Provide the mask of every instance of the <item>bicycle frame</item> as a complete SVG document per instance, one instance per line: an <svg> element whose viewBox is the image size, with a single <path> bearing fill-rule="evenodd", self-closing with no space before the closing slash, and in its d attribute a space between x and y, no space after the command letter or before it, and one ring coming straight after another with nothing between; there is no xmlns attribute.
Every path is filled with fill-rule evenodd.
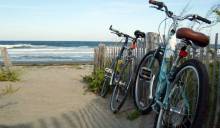
<svg viewBox="0 0 220 128"><path fill-rule="evenodd" d="M177 16L174 16L173 20L173 24L172 28L168 33L168 37L163 45L159 46L154 55L155 56L159 51L163 51L164 54L163 57L162 63L159 74L159 81L157 82L157 86L156 90L155 99L156 103L159 104L162 109L168 110L169 97L171 94L171 82L170 80L174 77L173 74L175 71L181 59L182 58L178 55L176 47L176 44L172 44L171 40L175 37L175 33L177 29L178 25L178 23ZM173 65L169 68L170 59L173 55L174 59L174 61ZM149 66L151 67L154 62L155 59L153 59L150 64ZM152 91L154 90L150 90L150 94L152 94ZM164 93L165 95L163 98L161 97ZM186 43L184 47L188 47L186 45ZM150 85L153 86L153 84ZM151 89L153 88L151 87L150 87ZM151 97L153 96L148 96Z"/></svg>
<svg viewBox="0 0 220 128"><path fill-rule="evenodd" d="M128 49L129 51L128 52L132 51L132 49L127 47L129 38L128 36L125 36L125 40L121 48L119 53L115 59L114 59L110 68L113 69L113 72L112 72L109 84L111 86L114 84L115 72L118 65L118 63L117 63L119 59L121 59L123 56L124 50Z"/></svg>

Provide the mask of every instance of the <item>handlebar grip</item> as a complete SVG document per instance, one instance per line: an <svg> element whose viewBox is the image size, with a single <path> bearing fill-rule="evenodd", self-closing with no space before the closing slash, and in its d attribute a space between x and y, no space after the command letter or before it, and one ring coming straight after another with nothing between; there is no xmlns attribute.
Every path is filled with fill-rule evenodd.
<svg viewBox="0 0 220 128"><path fill-rule="evenodd" d="M120 34L120 32L118 30L114 29L113 30L112 24L109 29L110 30L116 33Z"/></svg>
<svg viewBox="0 0 220 128"><path fill-rule="evenodd" d="M112 24L109 28L109 30L112 30Z"/></svg>
<svg viewBox="0 0 220 128"><path fill-rule="evenodd" d="M208 24L211 24L211 21L198 15L196 15L196 19L197 19L204 22Z"/></svg>
<svg viewBox="0 0 220 128"><path fill-rule="evenodd" d="M160 6L158 7L163 7L165 5L163 4L165 3L154 0L149 0L149 3L155 5Z"/></svg>

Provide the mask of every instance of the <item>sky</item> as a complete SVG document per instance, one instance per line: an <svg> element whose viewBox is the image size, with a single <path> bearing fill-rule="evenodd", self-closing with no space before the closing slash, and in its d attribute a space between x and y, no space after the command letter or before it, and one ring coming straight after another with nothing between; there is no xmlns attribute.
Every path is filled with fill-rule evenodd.
<svg viewBox="0 0 220 128"><path fill-rule="evenodd" d="M108 29L110 25L121 31L132 35L135 30L140 30L146 32L157 32L159 23L165 18L165 14L152 8L150 8L147 0L0 0L0 40L65 40L108 41L116 39L116 36L112 35ZM186 13L193 13L205 16L208 10L215 4L220 2L220 0L192 0ZM175 14L179 15L182 10L188 2L190 0L162 0ZM220 32L220 26L218 25L213 28L211 33Z"/></svg>

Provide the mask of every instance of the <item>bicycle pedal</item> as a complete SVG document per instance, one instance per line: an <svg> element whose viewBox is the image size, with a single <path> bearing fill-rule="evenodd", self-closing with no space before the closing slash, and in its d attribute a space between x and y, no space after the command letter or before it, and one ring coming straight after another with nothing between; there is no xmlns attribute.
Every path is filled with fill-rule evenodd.
<svg viewBox="0 0 220 128"><path fill-rule="evenodd" d="M118 84L119 86L119 87L125 91L126 89L126 83L121 81L120 80Z"/></svg>
<svg viewBox="0 0 220 128"><path fill-rule="evenodd" d="M111 78L111 75L106 74L104 77L105 78Z"/></svg>
<svg viewBox="0 0 220 128"><path fill-rule="evenodd" d="M142 78L142 79L150 81L152 79L153 75L151 69L144 67L142 67L139 74L140 78Z"/></svg>
<svg viewBox="0 0 220 128"><path fill-rule="evenodd" d="M119 85L121 86L125 86L126 85L125 82L119 81Z"/></svg>
<svg viewBox="0 0 220 128"><path fill-rule="evenodd" d="M105 72L108 73L112 74L112 69L108 68L105 68Z"/></svg>

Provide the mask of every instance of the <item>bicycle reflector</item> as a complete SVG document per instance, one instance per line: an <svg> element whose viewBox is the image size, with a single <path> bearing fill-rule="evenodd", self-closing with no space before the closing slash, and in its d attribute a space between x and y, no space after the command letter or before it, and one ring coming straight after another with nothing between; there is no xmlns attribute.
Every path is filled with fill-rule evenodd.
<svg viewBox="0 0 220 128"><path fill-rule="evenodd" d="M180 57L183 58L187 56L188 54L188 52L184 50L181 50L179 54Z"/></svg>
<svg viewBox="0 0 220 128"><path fill-rule="evenodd" d="M133 49L137 48L137 44L136 43L132 43L130 46L131 49Z"/></svg>

